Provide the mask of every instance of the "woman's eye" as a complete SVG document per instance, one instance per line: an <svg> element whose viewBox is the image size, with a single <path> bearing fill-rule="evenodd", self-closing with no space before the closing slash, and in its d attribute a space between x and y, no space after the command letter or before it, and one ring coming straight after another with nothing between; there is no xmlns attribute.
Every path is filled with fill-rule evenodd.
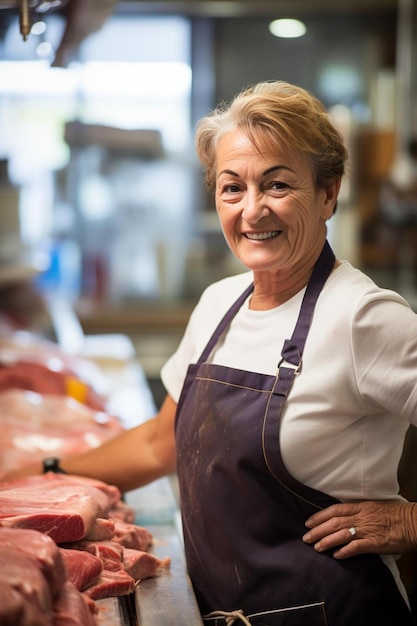
<svg viewBox="0 0 417 626"><path fill-rule="evenodd" d="M288 189L289 185L287 183L280 181L275 181L270 185L271 189L278 191L280 191Z"/></svg>
<svg viewBox="0 0 417 626"><path fill-rule="evenodd" d="M234 184L230 184L223 187L223 193L229 193L234 194L232 193L237 193L240 191L240 187L238 185Z"/></svg>

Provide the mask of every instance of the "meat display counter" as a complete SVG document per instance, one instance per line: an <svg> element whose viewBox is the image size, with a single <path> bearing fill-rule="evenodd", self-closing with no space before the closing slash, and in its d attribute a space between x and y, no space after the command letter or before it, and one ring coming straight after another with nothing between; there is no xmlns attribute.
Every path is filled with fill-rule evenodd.
<svg viewBox="0 0 417 626"><path fill-rule="evenodd" d="M125 502L135 510L135 523L148 529L154 537L154 544L150 551L160 558L170 557L170 568L163 569L158 576L140 581L132 595L96 601L100 609L98 626L199 626L202 622L191 584L186 570L179 513L175 492L175 477L159 479L148 485L125 494ZM129 427L145 420L154 414L155 410L146 381L139 363L135 360L120 367L118 363L108 362L104 359L96 359L110 382L110 399L124 416L125 425ZM87 344L91 350L95 342L104 341L98 338L88 338ZM105 342L120 341L120 337L106 337Z"/></svg>
<svg viewBox="0 0 417 626"><path fill-rule="evenodd" d="M145 487L126 494L126 502L135 509L136 515L135 523L146 527L154 536L154 544L150 551L160 558L170 557L170 568L163 569L158 576L140 581L132 595L128 596L107 598L96 602L100 610L97 621L99 626L198 626L203 623L186 569L178 511L169 479L161 479Z"/></svg>
<svg viewBox="0 0 417 626"><path fill-rule="evenodd" d="M163 542L164 550L162 551L156 548L155 553L171 554L171 568L163 572L160 576L144 580L139 583L133 595L107 599L95 601L100 610L97 622L99 626L171 626L175 625L188 626L199 626L202 622L189 580L185 571L182 549L177 538L170 527L159 527L156 532L164 538Z"/></svg>
<svg viewBox="0 0 417 626"><path fill-rule="evenodd" d="M170 557L171 563L170 568L163 571L162 575L144 580L139 585L136 590L136 595L138 610L138 626L171 626L176 623L185 626L197 626L202 623L201 617L186 569L182 538L182 532L180 516L175 495L176 477L161 479L141 488L126 494L126 501L136 512L136 523L146 527L154 536L153 552L160 558Z"/></svg>
<svg viewBox="0 0 417 626"><path fill-rule="evenodd" d="M100 611L97 617L98 626L198 626L203 623L186 569L177 501L175 494L175 477L161 479L125 494L125 502L135 510L135 523L148 529L154 537L154 543L150 551L160 558L170 557L170 567L163 569L159 575L139 581L134 593L129 596L113 597L95 601ZM62 304L55 311L54 319L65 320L60 343L76 351L96 364L104 375L109 405L121 418L126 428L131 428L155 415L154 402L140 363L137 359L132 343L125 335L118 334L85 336L80 332L77 322Z"/></svg>
<svg viewBox="0 0 417 626"><path fill-rule="evenodd" d="M148 529L155 539L150 551L162 559L170 557L170 567L162 569L159 575L139 581L134 593L127 596L111 597L95 601L100 610L97 619L98 626L200 626L202 620L186 569L179 514L175 492L175 477L159 479L148 485L125 494L124 500L135 511L135 523ZM59 344L68 352L75 352L96 364L103 375L108 404L120 418L127 429L147 420L156 413L152 395L130 339L123 334L84 335L76 318L67 303L57 300L51 307L51 313L55 322L55 330Z"/></svg>

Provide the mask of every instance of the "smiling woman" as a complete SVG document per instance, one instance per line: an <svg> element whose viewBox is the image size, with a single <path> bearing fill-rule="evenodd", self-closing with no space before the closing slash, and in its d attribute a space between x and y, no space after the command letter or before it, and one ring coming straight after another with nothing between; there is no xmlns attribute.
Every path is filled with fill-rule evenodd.
<svg viewBox="0 0 417 626"><path fill-rule="evenodd" d="M402 297L379 286L349 263L336 258L326 238L326 222L334 212L347 153L341 138L319 101L303 89L281 82L266 82L243 91L228 107L223 105L199 122L196 135L197 151L204 166L226 240L238 259L250 270L213 283L203 293L192 314L180 344L160 372L167 394L157 416L84 455L63 460L64 471L107 480L130 489L177 470L187 567L206 626L225 626L237 620L252 626L415 626L396 564L397 555L417 550L417 505L398 494L398 465L409 424L417 425L417 316Z"/></svg>
<svg viewBox="0 0 417 626"><path fill-rule="evenodd" d="M284 301L296 293L306 283L311 272L311 265L318 257L326 235L326 222L335 210L347 153L339 134L330 123L322 103L303 90L292 87L285 83L264 83L245 92L227 109L218 108L214 114L204 119L197 128L197 149L200 159L206 167L207 186L215 191L216 205L225 238L234 255L247 267L253 271L255 283L262 286L262 306L258 300L258 291L254 292L251 307L269 308Z"/></svg>
<svg viewBox="0 0 417 626"><path fill-rule="evenodd" d="M253 271L255 283L263 285L262 291L271 294L269 299L262 298L262 308L272 308L298 291L301 285L306 283L311 272L311 267L321 250L326 231L325 222L332 215L341 181L337 178L325 188L315 188L314 175L310 160L303 154L279 144L269 155L257 148L242 130L230 130L220 137L217 144L217 159L216 206L225 238L234 255L247 267ZM256 291L250 304L254 309L259 308ZM273 288L277 283L283 288L284 294ZM295 266L299 278L294 282Z"/></svg>

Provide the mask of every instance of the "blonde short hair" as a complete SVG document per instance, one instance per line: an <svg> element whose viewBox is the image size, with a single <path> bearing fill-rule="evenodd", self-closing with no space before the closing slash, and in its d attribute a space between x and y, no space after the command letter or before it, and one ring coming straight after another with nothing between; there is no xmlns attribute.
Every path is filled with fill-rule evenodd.
<svg viewBox="0 0 417 626"><path fill-rule="evenodd" d="M261 151L273 153L275 145L281 148L283 142L289 147L300 151L310 159L317 187L325 187L334 180L343 178L347 156L347 152L341 134L333 125L323 104L314 96L306 90L283 81L273 81L260 83L245 89L234 98L230 104L222 103L212 112L198 122L196 130L196 147L198 156L205 170L206 183L209 190L215 191L216 149L219 138L226 132L235 128L240 128Z"/></svg>

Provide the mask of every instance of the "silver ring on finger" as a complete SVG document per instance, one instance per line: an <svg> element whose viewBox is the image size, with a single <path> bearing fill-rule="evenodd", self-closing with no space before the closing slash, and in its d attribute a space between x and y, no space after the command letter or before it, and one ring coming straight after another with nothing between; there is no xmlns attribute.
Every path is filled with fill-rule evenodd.
<svg viewBox="0 0 417 626"><path fill-rule="evenodd" d="M357 531L355 527L353 526L348 529L351 536L353 538L357 535Z"/></svg>

